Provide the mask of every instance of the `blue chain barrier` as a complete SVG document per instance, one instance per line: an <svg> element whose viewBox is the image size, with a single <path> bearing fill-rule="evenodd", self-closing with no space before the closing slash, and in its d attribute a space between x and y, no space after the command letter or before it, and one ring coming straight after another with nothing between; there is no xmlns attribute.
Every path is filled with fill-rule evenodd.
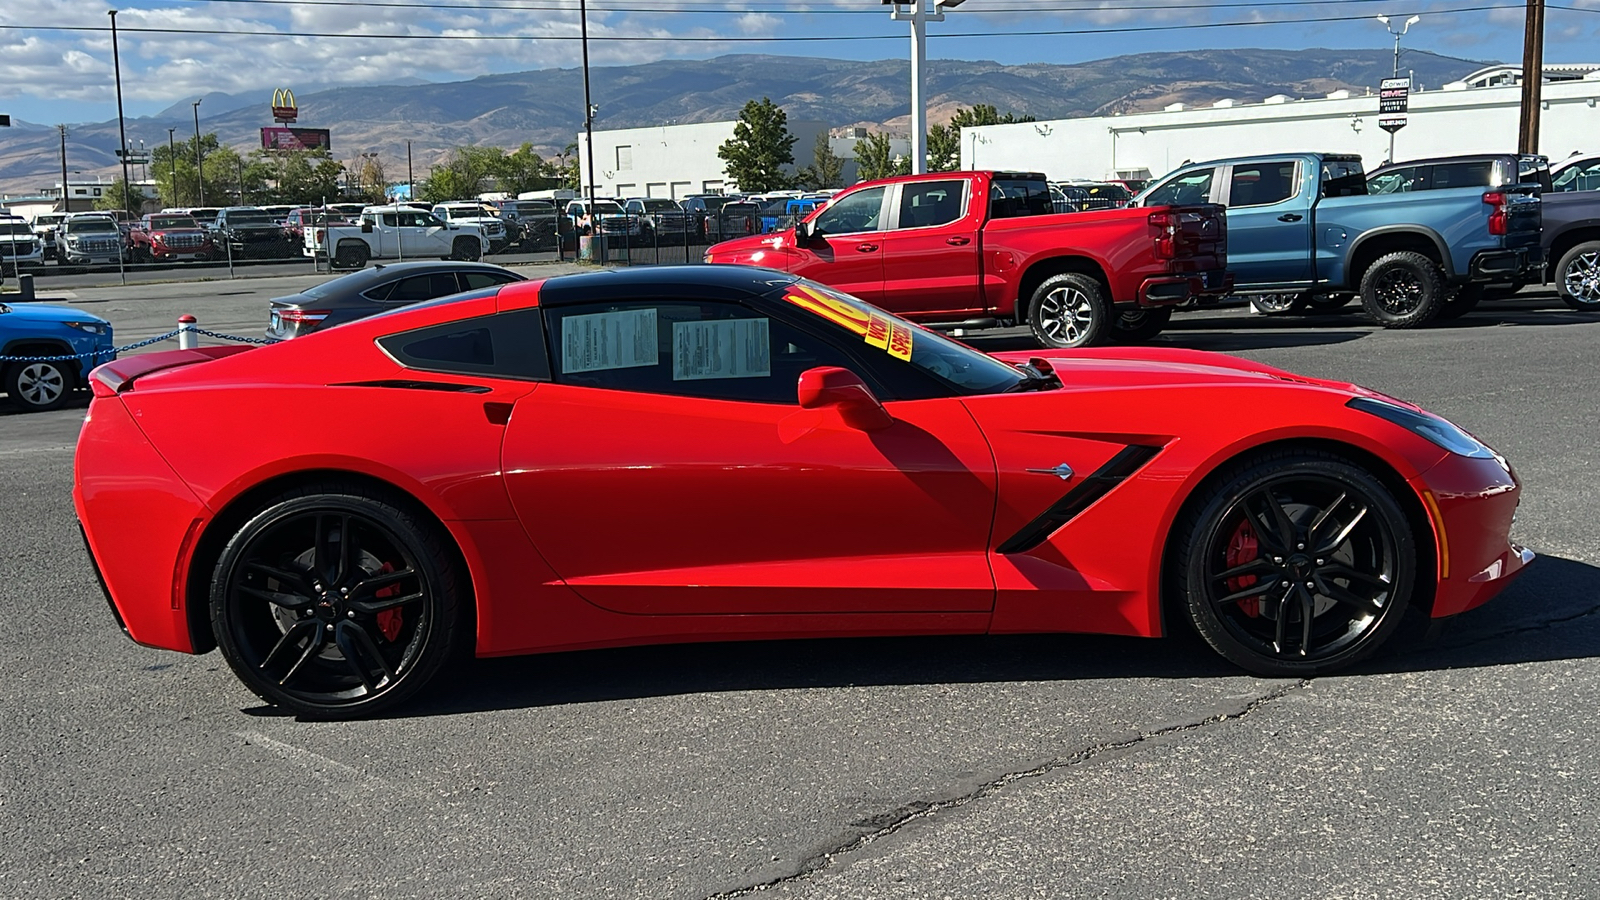
<svg viewBox="0 0 1600 900"><path fill-rule="evenodd" d="M193 325L187 325L178 329L141 341L120 347L87 351L82 353L50 356L14 356L0 355L0 363L9 362L60 362L80 360L87 358L97 365L102 359L109 360L119 354L138 349L177 337L185 331L218 339L256 345L269 345L279 342L272 339L244 337L206 330Z"/></svg>

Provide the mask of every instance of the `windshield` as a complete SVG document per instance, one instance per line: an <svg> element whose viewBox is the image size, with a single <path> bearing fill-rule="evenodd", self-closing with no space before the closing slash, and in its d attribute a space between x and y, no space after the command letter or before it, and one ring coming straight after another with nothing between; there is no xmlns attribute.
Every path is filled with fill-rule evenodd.
<svg viewBox="0 0 1600 900"><path fill-rule="evenodd" d="M34 218L34 224L37 226L47 226L58 225L65 220L65 216L61 215L45 215Z"/></svg>
<svg viewBox="0 0 1600 900"><path fill-rule="evenodd" d="M150 228L157 229L198 228L197 222L192 217L178 216L163 216L161 217L153 217L150 221Z"/></svg>
<svg viewBox="0 0 1600 900"><path fill-rule="evenodd" d="M513 210L519 215L549 215L555 212L554 203L521 201L512 206L508 204L507 209Z"/></svg>
<svg viewBox="0 0 1600 900"><path fill-rule="evenodd" d="M675 211L679 211L678 205L673 201L669 199L647 199L642 201L643 208L650 212Z"/></svg>
<svg viewBox="0 0 1600 900"><path fill-rule="evenodd" d="M594 213L600 215L619 215L623 214L623 210L620 205L612 201L605 201L601 200L594 203Z"/></svg>
<svg viewBox="0 0 1600 900"><path fill-rule="evenodd" d="M724 205L730 202L732 198L717 196L699 198L701 202L707 210L714 211L718 210Z"/></svg>
<svg viewBox="0 0 1600 900"><path fill-rule="evenodd" d="M786 288L783 297L790 303L860 337L868 344L907 364L961 394L983 394L1000 393L1015 388L1029 377L1023 371L935 332L897 317L851 296L810 281L800 280Z"/></svg>
<svg viewBox="0 0 1600 900"><path fill-rule="evenodd" d="M31 227L23 221L0 221L0 234L19 236L33 237L33 233Z"/></svg>
<svg viewBox="0 0 1600 900"><path fill-rule="evenodd" d="M269 215L263 211L250 210L248 211L230 211L225 215L229 225L269 225L274 224Z"/></svg>
<svg viewBox="0 0 1600 900"><path fill-rule="evenodd" d="M86 233L115 232L119 230L117 224L109 218L94 217L69 221L64 226L69 233Z"/></svg>

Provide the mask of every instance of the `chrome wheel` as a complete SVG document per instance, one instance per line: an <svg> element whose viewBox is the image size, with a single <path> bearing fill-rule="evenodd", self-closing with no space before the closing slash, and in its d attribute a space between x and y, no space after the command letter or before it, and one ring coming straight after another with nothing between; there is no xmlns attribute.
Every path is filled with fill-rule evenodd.
<svg viewBox="0 0 1600 900"><path fill-rule="evenodd" d="M1094 322L1094 305L1086 293L1077 287L1068 285L1059 287L1049 292L1040 303L1038 318L1039 326L1050 340L1061 345L1076 345L1084 339Z"/></svg>
<svg viewBox="0 0 1600 900"><path fill-rule="evenodd" d="M16 379L16 400L28 406L40 408L49 407L59 402L64 396L68 388L68 380L64 371L55 364L39 362L24 365Z"/></svg>
<svg viewBox="0 0 1600 900"><path fill-rule="evenodd" d="M1600 250L1592 250L1585 252L1581 252L1570 258L1562 273L1561 287L1565 296L1573 299L1586 308L1600 308Z"/></svg>
<svg viewBox="0 0 1600 900"><path fill-rule="evenodd" d="M1250 304L1259 313L1265 315L1287 315L1300 309L1304 304L1304 294L1291 293L1274 293L1255 295L1250 296Z"/></svg>

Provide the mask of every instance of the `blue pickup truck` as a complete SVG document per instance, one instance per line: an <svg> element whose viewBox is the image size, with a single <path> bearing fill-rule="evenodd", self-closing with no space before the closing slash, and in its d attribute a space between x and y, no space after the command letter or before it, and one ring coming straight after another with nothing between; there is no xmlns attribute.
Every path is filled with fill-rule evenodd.
<svg viewBox="0 0 1600 900"><path fill-rule="evenodd" d="M1237 293L1262 299L1257 308L1285 310L1304 305L1334 309L1358 295L1366 313L1385 328L1417 327L1435 318L1449 300L1465 285L1533 281L1542 271L1540 198L1538 184L1454 188L1415 193L1370 195L1359 155L1288 153L1187 164L1151 185L1135 199L1134 206L1157 206L1211 202L1227 206L1228 264Z"/></svg>

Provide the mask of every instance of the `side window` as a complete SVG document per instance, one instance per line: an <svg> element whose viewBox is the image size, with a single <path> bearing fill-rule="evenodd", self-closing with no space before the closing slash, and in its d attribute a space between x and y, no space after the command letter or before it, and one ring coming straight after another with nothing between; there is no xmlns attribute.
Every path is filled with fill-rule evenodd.
<svg viewBox="0 0 1600 900"><path fill-rule="evenodd" d="M398 282L391 281L374 287L362 293L362 296L374 302L385 302L393 291Z"/></svg>
<svg viewBox="0 0 1600 900"><path fill-rule="evenodd" d="M902 185L898 222L898 228L931 227L950 223L962 218L966 185L965 180L949 180Z"/></svg>
<svg viewBox="0 0 1600 900"><path fill-rule="evenodd" d="M1290 199L1296 192L1296 164L1292 161L1273 161L1233 166L1230 182L1229 208L1275 204Z"/></svg>
<svg viewBox="0 0 1600 900"><path fill-rule="evenodd" d="M390 228L398 227L400 223L398 215L394 213L385 213L381 214L382 226Z"/></svg>
<svg viewBox="0 0 1600 900"><path fill-rule="evenodd" d="M1387 170L1372 176L1368 185L1368 193L1374 195L1412 192L1426 189L1426 181L1424 177L1428 167L1410 166L1401 168Z"/></svg>
<svg viewBox="0 0 1600 900"><path fill-rule="evenodd" d="M1430 189L1470 187L1482 188L1492 186L1494 178L1494 168L1495 164L1493 160L1483 160L1471 162L1444 164L1436 164L1431 167L1430 180Z"/></svg>
<svg viewBox="0 0 1600 900"><path fill-rule="evenodd" d="M826 234L835 235L874 231L878 230L881 209L886 187L876 187L855 192L830 204L814 221L816 227Z"/></svg>
<svg viewBox="0 0 1600 900"><path fill-rule="evenodd" d="M663 300L589 304L545 310L551 337L556 381L566 384L624 391L779 404L797 404L798 377L803 371L818 366L850 366L851 360L828 342L738 304L712 301Z"/></svg>
<svg viewBox="0 0 1600 900"><path fill-rule="evenodd" d="M421 275L411 276L400 281L385 300L390 303L414 303L460 292L454 272L437 272Z"/></svg>
<svg viewBox="0 0 1600 900"><path fill-rule="evenodd" d="M1554 191L1584 191L1600 189L1600 159L1583 164L1574 164L1562 170L1553 183Z"/></svg>
<svg viewBox="0 0 1600 900"><path fill-rule="evenodd" d="M378 340L379 345L402 365L415 370L453 374L480 375L527 380L549 380L549 363L539 309L526 309L443 324L387 336Z"/></svg>
<svg viewBox="0 0 1600 900"><path fill-rule="evenodd" d="M1195 204L1208 202L1215 169L1204 169L1190 172L1179 176L1157 187L1147 196L1142 205L1151 207Z"/></svg>
<svg viewBox="0 0 1600 900"><path fill-rule="evenodd" d="M457 273L462 283L462 290L476 290L508 284L518 280L513 276L503 273L476 271Z"/></svg>

